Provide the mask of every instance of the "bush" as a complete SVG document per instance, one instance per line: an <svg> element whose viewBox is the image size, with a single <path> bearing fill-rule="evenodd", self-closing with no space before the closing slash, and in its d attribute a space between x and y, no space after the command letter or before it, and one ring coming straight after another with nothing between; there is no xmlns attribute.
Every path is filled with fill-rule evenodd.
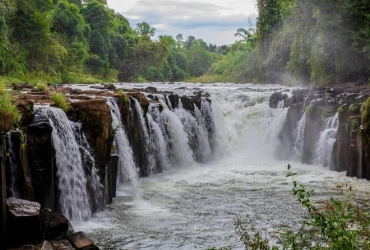
<svg viewBox="0 0 370 250"><path fill-rule="evenodd" d="M129 98L129 97L126 92L125 92L121 89L120 88L117 92L118 94L122 96L123 101L127 103L127 101L128 103L130 99Z"/></svg>
<svg viewBox="0 0 370 250"><path fill-rule="evenodd" d="M44 82L37 82L35 87L36 87L37 90L42 91L48 91L48 85Z"/></svg>

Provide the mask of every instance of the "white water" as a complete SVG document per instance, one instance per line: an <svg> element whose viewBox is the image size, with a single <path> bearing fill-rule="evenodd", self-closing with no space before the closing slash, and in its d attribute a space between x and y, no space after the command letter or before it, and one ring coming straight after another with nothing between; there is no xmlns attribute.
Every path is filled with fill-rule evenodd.
<svg viewBox="0 0 370 250"><path fill-rule="evenodd" d="M73 129L72 124L62 110L58 108L48 107L39 107L37 113L47 116L53 129L52 134L53 145L56 153L55 154L57 169L57 176L59 181L58 185L60 193L60 204L61 212L69 219L73 221L81 221L89 219L91 216L91 211L86 186L87 182L83 167L79 146L76 140Z"/></svg>
<svg viewBox="0 0 370 250"><path fill-rule="evenodd" d="M236 216L244 217L248 213L256 227L264 235L276 242L276 231L299 228L305 213L293 197L291 180L286 177L288 162L274 160L274 154L282 145L278 145L276 138L284 124L287 110L281 107L276 110L269 110L267 101L272 92L266 90L262 93L263 86L219 84L215 85L183 85L188 88L178 94L188 94L193 92L196 87L211 93L212 105L202 104L201 111L203 117L207 112L215 124L210 123L210 118L204 118L206 130L213 133L213 154L209 162L201 164L194 164L192 152L187 145L188 139L182 124L174 113L165 109L161 114L150 112L153 119L163 131L168 130L171 136L167 137L163 134L165 141L172 146L169 154L185 157L184 162L191 162L180 166L181 159L171 161L170 168L162 173L142 179L143 199L139 201L133 201L127 185L121 186L113 203L104 212L98 213L87 223L76 229L83 230L103 249L203 249L226 246L235 249L245 249L234 232L234 221ZM361 204L370 188L368 181L345 177L344 173L334 172L317 165L310 166L295 162L290 162L294 172L298 172L297 180L306 185L308 189L316 189L313 199L321 199L336 195L335 185L348 182L353 188L355 196ZM158 89L167 90L173 86L157 84ZM245 87L251 87L260 91L253 91ZM136 85L135 87L146 87L148 85ZM241 94L249 98L240 98Z"/></svg>
<svg viewBox="0 0 370 250"><path fill-rule="evenodd" d="M326 123L324 131L321 132L319 140L316 146L315 152L314 155L314 164L316 164L324 166L329 166L330 168L331 162L331 155L333 147L334 144L336 140L336 136L339 122L338 121L338 113L335 114L335 115L326 119Z"/></svg>
<svg viewBox="0 0 370 250"><path fill-rule="evenodd" d="M189 146L189 141L188 137L180 120L174 113L168 110L163 110L160 115L160 119L161 125L167 131L167 135L166 140L169 150L169 155L172 166L188 166L194 164L193 153Z"/></svg>
<svg viewBox="0 0 370 250"><path fill-rule="evenodd" d="M156 113L157 118L159 116L159 112L156 107L150 105L149 108L148 112L146 115L149 127L150 135L150 145L152 145L151 150L152 150L152 154L156 156L157 160L156 163L157 163L155 167L160 170L167 169L169 168L168 156L167 149L167 145L165 140L161 129L159 124L153 118L151 114Z"/></svg>
<svg viewBox="0 0 370 250"><path fill-rule="evenodd" d="M295 139L296 137L294 148L294 159L297 161L301 161L303 152L304 139L304 135L306 120L306 114L304 113L302 117L298 123L296 130L294 131Z"/></svg>
<svg viewBox="0 0 370 250"><path fill-rule="evenodd" d="M107 103L111 109L112 118L112 122L111 127L115 134L114 140L114 144L117 149L118 154L119 158L118 165L118 180L121 184L127 179L131 182L132 188L133 197L136 199L140 199L142 194L141 193L140 182L138 176L138 170L135 165L133 157L133 153L128 140L123 126L120 112L116 102L115 102L113 98L108 98Z"/></svg>
<svg viewBox="0 0 370 250"><path fill-rule="evenodd" d="M17 165L16 157L18 154L13 150L15 150L14 147L12 140L12 132L8 132L7 134L8 138L8 143L9 147L8 149L9 153L10 165L10 173L11 177L10 190L12 194L12 197L19 198L19 193L17 187L17 174L16 174L18 166Z"/></svg>

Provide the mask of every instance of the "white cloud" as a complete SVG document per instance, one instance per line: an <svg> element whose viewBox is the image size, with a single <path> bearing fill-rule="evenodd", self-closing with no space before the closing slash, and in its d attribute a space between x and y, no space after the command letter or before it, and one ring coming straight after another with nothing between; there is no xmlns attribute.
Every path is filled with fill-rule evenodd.
<svg viewBox="0 0 370 250"><path fill-rule="evenodd" d="M246 28L254 24L257 12L255 5L257 0L230 0L226 1L214 0L194 0L190 1L170 0L131 0L129 4L125 1L119 0L108 0L109 7L122 14L130 21L132 26L135 27L137 23L145 21L156 28L156 35L165 34L175 36L180 33L185 37L192 35L209 43L224 44L231 44L236 40L234 34L238 28Z"/></svg>

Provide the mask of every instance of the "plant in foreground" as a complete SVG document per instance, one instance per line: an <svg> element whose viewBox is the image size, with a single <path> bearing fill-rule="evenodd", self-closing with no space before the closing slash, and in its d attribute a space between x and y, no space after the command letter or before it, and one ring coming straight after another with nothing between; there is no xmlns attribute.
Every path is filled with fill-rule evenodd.
<svg viewBox="0 0 370 250"><path fill-rule="evenodd" d="M304 222L297 232L293 233L282 233L281 237L282 241L281 246L274 246L255 229L248 216L247 223L242 222L239 217L235 221L236 230L246 249L260 250L291 249L332 249L336 250L365 249L370 249L370 215L360 209L359 205L354 202L350 194L352 190L351 186L345 185L338 185L337 187L340 191L341 199L330 198L329 200L312 202L311 197L314 192L313 190L307 190L303 184L299 184L293 177L297 174L290 171L290 165L288 165L288 172L287 177L291 177L293 182L293 194L301 205L308 210L310 218Z"/></svg>

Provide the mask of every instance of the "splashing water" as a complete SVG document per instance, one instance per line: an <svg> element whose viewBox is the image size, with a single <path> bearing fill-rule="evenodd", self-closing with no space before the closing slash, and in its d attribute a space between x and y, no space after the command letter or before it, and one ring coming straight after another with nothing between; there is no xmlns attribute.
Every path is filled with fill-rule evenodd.
<svg viewBox="0 0 370 250"><path fill-rule="evenodd" d="M327 166L331 167L331 157L334 144L336 140L336 136L339 122L338 119L338 113L335 114L335 115L326 119L326 123L324 131L321 132L320 137L315 149L313 162L314 164L318 164L326 167Z"/></svg>
<svg viewBox="0 0 370 250"><path fill-rule="evenodd" d="M304 133L306 121L306 114L304 113L302 117L298 123L297 128L294 132L294 135L296 139L295 141L294 150L294 159L300 162L302 158L304 142Z"/></svg>
<svg viewBox="0 0 370 250"><path fill-rule="evenodd" d="M132 149L131 148L122 124L120 111L117 104L113 98L108 98L107 103L111 110L112 122L111 126L113 131L115 131L115 136L114 141L117 148L118 153L119 157L118 166L119 182L123 182L127 177L131 182L135 199L141 199L141 191L140 184L138 176L138 170L134 162Z"/></svg>
<svg viewBox="0 0 370 250"><path fill-rule="evenodd" d="M187 135L181 122L179 118L172 112L168 110L163 110L160 115L161 115L160 121L163 127L167 133L167 143L169 150L171 164L174 166L176 165L185 166L194 164L193 153L189 146L189 141Z"/></svg>
<svg viewBox="0 0 370 250"><path fill-rule="evenodd" d="M150 135L150 145L152 145L153 154L157 156L157 164L156 168L160 171L164 169L168 169L169 167L167 148L167 146L159 124L155 121L150 113L150 110L146 115L149 127ZM149 110L157 109L157 108L150 105Z"/></svg>

